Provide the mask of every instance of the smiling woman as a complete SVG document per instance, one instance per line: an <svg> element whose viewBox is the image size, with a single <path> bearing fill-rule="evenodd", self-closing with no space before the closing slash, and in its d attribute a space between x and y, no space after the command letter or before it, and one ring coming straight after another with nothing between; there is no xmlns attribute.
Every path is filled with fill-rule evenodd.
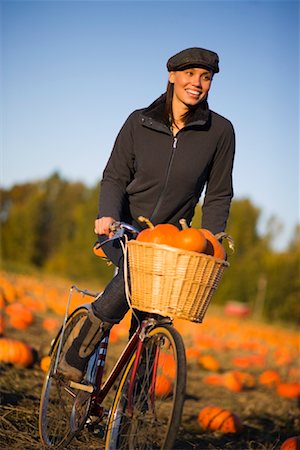
<svg viewBox="0 0 300 450"><path fill-rule="evenodd" d="M219 71L219 57L214 51L196 47L186 49L170 58L167 63L168 75L167 91L146 108L134 111L128 118L118 135L110 157L103 174L101 186L98 218L95 222L95 231L100 242L105 242L103 249L107 256L119 269L117 274L98 298L92 304L91 313L82 327L78 336L67 351L60 369L64 375L76 381L80 380L87 359L101 338L102 329L119 322L128 310L124 287L124 259L121 246L114 241L106 242L111 233L111 225L116 221L124 221L139 229L143 227L137 219L141 216L149 218L153 225L170 224L180 229L180 221L184 218L189 225L202 192L206 186L204 204L202 210L202 226L215 234L225 230L233 193L232 182L232 171L235 147L235 137L232 125L228 120L209 109L207 99L213 75ZM96 330L100 330L94 340L90 338ZM136 325L133 319L131 332L135 331Z"/></svg>

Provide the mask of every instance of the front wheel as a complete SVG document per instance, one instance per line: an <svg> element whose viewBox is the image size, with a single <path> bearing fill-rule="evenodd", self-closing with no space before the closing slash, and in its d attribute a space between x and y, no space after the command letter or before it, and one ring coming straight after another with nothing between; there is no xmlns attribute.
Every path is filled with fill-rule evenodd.
<svg viewBox="0 0 300 450"><path fill-rule="evenodd" d="M186 379L186 361L184 345L181 336L172 325L159 325L148 333L144 340L136 374L132 377L135 365L136 353L132 356L125 369L116 394L108 422L106 440L106 450L137 449L141 450L172 449L175 441L180 424L185 395Z"/></svg>
<svg viewBox="0 0 300 450"><path fill-rule="evenodd" d="M84 425L90 405L91 395L87 392L71 389L63 379L56 375L56 356L61 342L61 352L65 351L64 348L77 336L82 325L86 318L88 311L86 307L80 307L71 314L66 323L64 334L60 333L55 341L52 349L50 366L43 385L40 404L39 423L39 428L40 438L44 447L49 448L63 448L82 427Z"/></svg>

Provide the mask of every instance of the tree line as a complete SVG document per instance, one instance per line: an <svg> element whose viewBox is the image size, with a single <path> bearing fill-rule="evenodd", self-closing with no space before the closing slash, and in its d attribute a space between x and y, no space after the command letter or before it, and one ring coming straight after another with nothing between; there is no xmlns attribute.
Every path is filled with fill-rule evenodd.
<svg viewBox="0 0 300 450"><path fill-rule="evenodd" d="M71 182L62 178L57 172L44 180L16 185L7 190L1 189L0 217L1 229L1 257L3 266L16 270L21 267L35 268L46 272L69 277L74 281L86 279L93 280L102 286L112 275L113 269L93 255L92 248L96 240L93 229L93 225L97 212L99 185L90 188L79 182ZM226 271L213 302L221 304L230 301L235 301L247 304L261 317L272 320L282 320L294 322L300 317L299 289L300 285L300 228L298 224L290 242L284 251L275 251L272 247L272 240L277 230L271 228L263 235L258 233L258 222L261 212L249 199L234 199L232 205L227 231L234 239L236 251L232 254L228 249L228 260L231 266ZM192 225L199 227L201 211L198 207Z"/></svg>

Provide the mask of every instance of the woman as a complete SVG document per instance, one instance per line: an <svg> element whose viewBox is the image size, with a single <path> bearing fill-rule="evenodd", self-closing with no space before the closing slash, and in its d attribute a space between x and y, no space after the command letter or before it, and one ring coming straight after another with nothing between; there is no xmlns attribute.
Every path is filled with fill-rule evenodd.
<svg viewBox="0 0 300 450"><path fill-rule="evenodd" d="M153 224L164 223L171 223L179 227L179 220L184 217L189 224L202 192L205 186L205 196L202 208L202 227L216 233L225 230L233 193L232 184L232 172L235 146L234 129L228 120L209 109L207 99L214 74L219 72L219 59L217 53L201 48L190 48L177 53L167 61L168 77L167 91L147 108L135 111L129 116L118 135L112 152L104 172L101 187L98 218L95 222L95 231L101 241L111 236L110 225L119 220L141 227L136 219L141 215L149 218ZM116 240L104 245L104 252L120 270L104 291L101 297L92 303L92 309L77 337L64 355L59 367L60 372L65 376L76 381L80 381L86 363L102 335L104 330L119 322L128 310L124 287L122 250Z"/></svg>

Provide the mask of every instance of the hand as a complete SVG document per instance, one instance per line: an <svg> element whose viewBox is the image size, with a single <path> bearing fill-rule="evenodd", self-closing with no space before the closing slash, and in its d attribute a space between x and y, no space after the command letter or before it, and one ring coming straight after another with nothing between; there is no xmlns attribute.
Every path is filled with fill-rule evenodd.
<svg viewBox="0 0 300 450"><path fill-rule="evenodd" d="M111 217L101 217L103 218L96 219L95 222L95 228L94 230L96 234L101 235L106 235L110 238L113 237L114 233L110 230L110 227L116 220Z"/></svg>

